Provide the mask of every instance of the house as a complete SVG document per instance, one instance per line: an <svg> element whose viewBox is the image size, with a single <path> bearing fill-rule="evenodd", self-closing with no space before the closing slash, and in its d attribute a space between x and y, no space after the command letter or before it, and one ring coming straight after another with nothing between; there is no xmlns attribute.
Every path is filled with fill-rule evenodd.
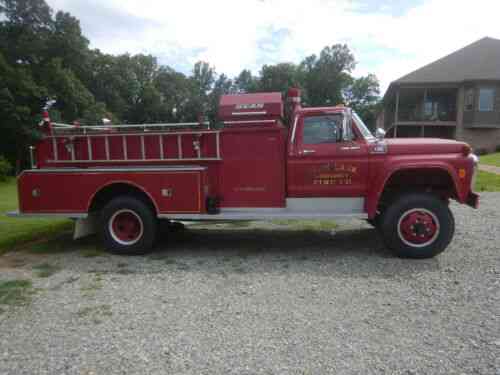
<svg viewBox="0 0 500 375"><path fill-rule="evenodd" d="M391 83L383 99L383 109L377 119L378 126L385 128L389 137L435 137L462 140L468 143L476 150L480 149L492 151L500 145L500 40L486 37L475 42L453 53L404 76Z"/></svg>

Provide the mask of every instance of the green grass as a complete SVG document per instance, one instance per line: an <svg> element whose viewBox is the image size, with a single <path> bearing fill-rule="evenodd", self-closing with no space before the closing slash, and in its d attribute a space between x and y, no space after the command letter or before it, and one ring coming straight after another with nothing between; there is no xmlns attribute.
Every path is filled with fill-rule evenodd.
<svg viewBox="0 0 500 375"><path fill-rule="evenodd" d="M486 191L494 192L495 191L500 191L500 175L495 174L482 171L478 171L476 178L475 191L479 192Z"/></svg>
<svg viewBox="0 0 500 375"><path fill-rule="evenodd" d="M22 305L28 303L32 294L33 294L32 282L28 280L10 280L6 281L0 282L0 305Z"/></svg>
<svg viewBox="0 0 500 375"><path fill-rule="evenodd" d="M480 162L482 164L492 165L495 166L500 167L500 152L495 153L482 156L479 156Z"/></svg>
<svg viewBox="0 0 500 375"><path fill-rule="evenodd" d="M50 237L57 233L70 228L72 223L68 220L56 219L14 218L6 217L5 212L17 210L18 206L17 196L16 179L10 179L6 182L0 182L0 254L28 242L42 238Z"/></svg>

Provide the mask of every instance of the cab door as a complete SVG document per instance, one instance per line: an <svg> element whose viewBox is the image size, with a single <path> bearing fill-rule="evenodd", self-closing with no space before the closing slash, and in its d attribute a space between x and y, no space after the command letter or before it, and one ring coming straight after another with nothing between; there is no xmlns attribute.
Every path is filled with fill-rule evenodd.
<svg viewBox="0 0 500 375"><path fill-rule="evenodd" d="M334 113L306 114L298 118L294 136L290 139L287 163L287 181L288 197L364 197L367 191L368 161L368 147L366 142L358 133L353 133L353 140L344 140L343 131L344 116L342 112Z"/></svg>

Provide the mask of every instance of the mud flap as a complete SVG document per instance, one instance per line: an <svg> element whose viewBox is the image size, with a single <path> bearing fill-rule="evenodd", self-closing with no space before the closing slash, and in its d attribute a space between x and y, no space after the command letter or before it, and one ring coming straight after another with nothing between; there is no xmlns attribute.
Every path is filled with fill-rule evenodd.
<svg viewBox="0 0 500 375"><path fill-rule="evenodd" d="M74 240L86 237L93 234L97 233L98 229L98 215L90 215L84 219L76 219L74 227L73 238Z"/></svg>

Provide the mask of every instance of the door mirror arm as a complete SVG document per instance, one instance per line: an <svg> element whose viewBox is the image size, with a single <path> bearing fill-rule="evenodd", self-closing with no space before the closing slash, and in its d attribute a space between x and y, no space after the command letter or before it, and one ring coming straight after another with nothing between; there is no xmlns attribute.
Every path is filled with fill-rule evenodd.
<svg viewBox="0 0 500 375"><path fill-rule="evenodd" d="M341 136L342 141L344 141L349 142L353 140L352 125L352 110L349 108L345 110L343 122Z"/></svg>

